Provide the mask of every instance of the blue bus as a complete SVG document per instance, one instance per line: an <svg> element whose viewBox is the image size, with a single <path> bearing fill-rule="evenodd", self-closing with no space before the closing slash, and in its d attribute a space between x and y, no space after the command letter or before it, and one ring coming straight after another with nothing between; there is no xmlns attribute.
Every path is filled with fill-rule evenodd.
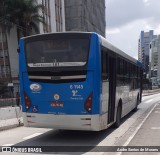
<svg viewBox="0 0 160 155"><path fill-rule="evenodd" d="M78 130L82 130L99 131L107 128L112 125L118 127L121 122L121 118L128 114L132 110L137 110L137 106L141 102L142 90L142 70L141 63L136 60L109 43L108 43L106 39L96 33L86 32L67 32L63 33L57 33L41 34L27 37L20 39L19 67L20 85L20 90L24 123L25 127L53 128L55 129Z"/></svg>

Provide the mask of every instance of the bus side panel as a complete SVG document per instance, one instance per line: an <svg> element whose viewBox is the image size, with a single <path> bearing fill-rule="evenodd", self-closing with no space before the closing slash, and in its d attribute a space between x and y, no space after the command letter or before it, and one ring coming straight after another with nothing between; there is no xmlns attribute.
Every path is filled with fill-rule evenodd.
<svg viewBox="0 0 160 155"><path fill-rule="evenodd" d="M97 34L93 33L92 35L91 42L90 51L91 55L89 56L91 56L89 60L88 69L94 70L94 82L93 87L94 93L93 91L94 95L94 99L93 97L94 100L93 103L94 101L93 108L93 114L100 114L101 112L101 93L102 89L101 78L101 55L100 46L100 42L99 38Z"/></svg>

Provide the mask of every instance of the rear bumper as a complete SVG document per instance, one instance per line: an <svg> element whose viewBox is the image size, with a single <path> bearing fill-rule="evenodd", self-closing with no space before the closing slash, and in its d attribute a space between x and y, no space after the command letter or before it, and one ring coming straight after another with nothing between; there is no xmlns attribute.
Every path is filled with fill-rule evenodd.
<svg viewBox="0 0 160 155"><path fill-rule="evenodd" d="M24 121L24 126L29 127L47 128L61 129L72 130L84 130L93 131L97 131L101 130L100 123L100 115L59 115L47 114L29 113L22 113Z"/></svg>

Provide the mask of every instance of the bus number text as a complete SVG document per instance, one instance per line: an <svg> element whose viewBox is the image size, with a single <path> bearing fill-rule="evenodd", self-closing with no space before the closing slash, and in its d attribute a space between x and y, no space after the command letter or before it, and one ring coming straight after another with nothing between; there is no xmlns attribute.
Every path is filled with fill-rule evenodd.
<svg viewBox="0 0 160 155"><path fill-rule="evenodd" d="M83 85L70 85L70 89L73 89L71 90L76 89L83 89Z"/></svg>

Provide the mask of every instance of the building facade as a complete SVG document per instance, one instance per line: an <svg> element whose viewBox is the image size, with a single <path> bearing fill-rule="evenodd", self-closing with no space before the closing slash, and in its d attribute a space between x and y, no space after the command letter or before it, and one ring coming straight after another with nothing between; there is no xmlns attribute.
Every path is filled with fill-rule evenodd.
<svg viewBox="0 0 160 155"><path fill-rule="evenodd" d="M138 60L141 61L145 72L147 75L149 72L149 57L150 43L153 39L157 37L158 36L154 35L154 31L152 30L151 30L148 32L141 31L141 32L138 43Z"/></svg>
<svg viewBox="0 0 160 155"><path fill-rule="evenodd" d="M43 5L44 7L44 8L40 13L43 17L45 21L45 24L40 23L40 33L44 33L57 32L61 32L65 31L65 13L64 4L64 0L37 0L38 3Z"/></svg>
<svg viewBox="0 0 160 155"><path fill-rule="evenodd" d="M150 78L153 79L155 80L153 81L159 82L160 78L160 35L158 35L157 38L153 39L150 44L150 69L149 74L150 72Z"/></svg>
<svg viewBox="0 0 160 155"><path fill-rule="evenodd" d="M18 81L18 76L17 78L18 73L17 66L18 62L17 64L18 56L16 51L15 53L15 49L17 52L17 41L16 43L17 37L15 36L18 36L14 33L15 31L15 27L11 29L10 34L6 33L6 30L4 26L2 26L5 19L1 18L0 25L0 98L5 97L9 97L9 96L13 97L13 83L11 82L15 81L13 80ZM0 1L0 9L3 10L4 8L4 0ZM16 50L15 48L16 45ZM14 64L16 65L13 65Z"/></svg>
<svg viewBox="0 0 160 155"><path fill-rule="evenodd" d="M19 93L19 83L18 58L18 54L17 52L18 46L17 28L16 26L11 29L10 34L7 33L5 29L3 29L0 25L0 97L4 98L11 97L15 97L17 93L18 91ZM38 13L43 16L46 24L39 24L40 32L40 33L59 32L65 31L65 19L64 0L35 0L35 3L43 4L45 8Z"/></svg>
<svg viewBox="0 0 160 155"><path fill-rule="evenodd" d="M12 69L10 64L9 49L7 38L7 35L4 28L3 29L1 25L0 28L0 98L2 98L4 96L10 96L10 91L8 86L7 88L8 84L8 83L12 83L12 78L11 73Z"/></svg>
<svg viewBox="0 0 160 155"><path fill-rule="evenodd" d="M100 34L105 37L105 30L106 26L105 15L105 0L65 0L65 15L66 31L79 31L96 32Z"/></svg>

